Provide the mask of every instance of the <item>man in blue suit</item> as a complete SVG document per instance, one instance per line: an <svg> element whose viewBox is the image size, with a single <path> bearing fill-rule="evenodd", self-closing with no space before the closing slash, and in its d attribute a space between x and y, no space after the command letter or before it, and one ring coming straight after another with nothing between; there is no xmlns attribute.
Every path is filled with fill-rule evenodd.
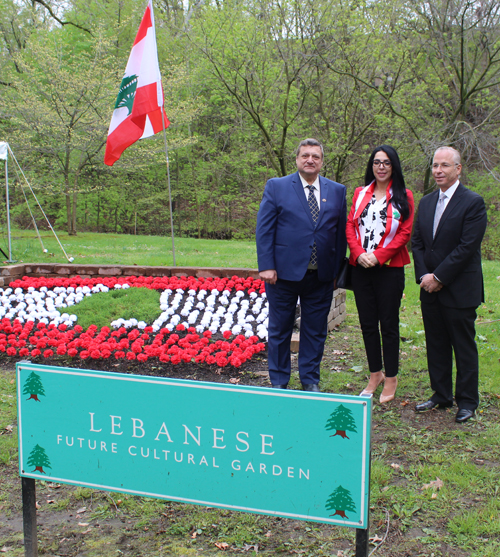
<svg viewBox="0 0 500 557"><path fill-rule="evenodd" d="M335 280L346 251L345 227L346 223L346 187L320 176L324 155L322 146L316 139L306 139L299 144L296 154L297 172L288 176L271 179L267 182L258 214L256 235L258 262L260 278L266 282L266 292L269 303L268 356L270 380L274 388L286 389L290 376L290 342L293 329L297 301L300 297L301 313L300 345L298 362L301 382L304 390L319 392L320 368L327 332L327 319L331 304Z"/></svg>

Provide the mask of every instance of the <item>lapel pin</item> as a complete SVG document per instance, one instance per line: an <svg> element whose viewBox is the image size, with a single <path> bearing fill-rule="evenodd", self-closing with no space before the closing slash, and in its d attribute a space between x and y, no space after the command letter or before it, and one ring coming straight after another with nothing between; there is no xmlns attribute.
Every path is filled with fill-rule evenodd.
<svg viewBox="0 0 500 557"><path fill-rule="evenodd" d="M322 202L326 202L326 199L322 199Z"/></svg>

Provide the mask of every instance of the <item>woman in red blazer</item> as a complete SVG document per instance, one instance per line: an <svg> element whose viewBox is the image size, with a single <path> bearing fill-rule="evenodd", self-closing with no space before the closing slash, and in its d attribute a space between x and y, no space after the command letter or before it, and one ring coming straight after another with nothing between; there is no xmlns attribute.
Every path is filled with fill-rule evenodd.
<svg viewBox="0 0 500 557"><path fill-rule="evenodd" d="M374 149L369 159L365 175L365 186L356 189L346 227L346 235L350 250L350 263L352 267L352 284L370 371L370 381L360 395L373 394L379 385L385 381L379 402L384 403L394 399L397 386L397 377L399 362L399 311L404 288L404 266L411 261L406 247L411 235L414 213L414 204L412 192L406 189L399 158L396 150L386 144Z"/></svg>

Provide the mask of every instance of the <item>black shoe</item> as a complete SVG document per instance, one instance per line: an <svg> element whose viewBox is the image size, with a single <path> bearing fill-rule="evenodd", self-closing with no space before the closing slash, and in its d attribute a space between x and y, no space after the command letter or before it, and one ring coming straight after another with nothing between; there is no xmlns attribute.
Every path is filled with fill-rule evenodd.
<svg viewBox="0 0 500 557"><path fill-rule="evenodd" d="M304 391L315 392L321 392L318 384L302 384L302 387Z"/></svg>
<svg viewBox="0 0 500 557"><path fill-rule="evenodd" d="M429 410L431 410L436 407L441 409L448 408L452 406L452 404L445 404L437 403L432 400L428 400L428 401L421 403L417 404L415 408L416 413L417 412L421 412Z"/></svg>
<svg viewBox="0 0 500 557"><path fill-rule="evenodd" d="M278 389L287 389L287 384L273 384L272 383L271 388Z"/></svg>
<svg viewBox="0 0 500 557"><path fill-rule="evenodd" d="M420 403L415 406L415 411L417 412L421 412L425 411L430 410L439 405L435 402L431 400L428 400L428 401Z"/></svg>
<svg viewBox="0 0 500 557"><path fill-rule="evenodd" d="M466 409L459 409L456 415L455 421L458 423L463 423L473 417L475 413L474 410Z"/></svg>

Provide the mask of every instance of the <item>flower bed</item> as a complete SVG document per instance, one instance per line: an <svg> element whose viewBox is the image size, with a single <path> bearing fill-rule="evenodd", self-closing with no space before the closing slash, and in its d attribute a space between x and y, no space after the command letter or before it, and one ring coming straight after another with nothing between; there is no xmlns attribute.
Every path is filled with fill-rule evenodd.
<svg viewBox="0 0 500 557"><path fill-rule="evenodd" d="M65 359L98 360L114 359L144 362L153 359L174 364L185 362L210 365L239 367L254 355L264 350L267 337L267 315L268 309L263 282L258 279L236 277L225 278L165 277L133 277L83 278L78 276L67 278L40 278L24 277L11 283L7 289L0 288L0 351L11 357L20 357L38 361L59 356ZM71 312L71 307L82 301L84 297L121 288L142 287L161 291L160 302L161 315L152 323L139 322L134 319L118 319L108 327L97 328L93 325L84 330L77 324L77 316ZM66 308L61 315L57 308Z"/></svg>

